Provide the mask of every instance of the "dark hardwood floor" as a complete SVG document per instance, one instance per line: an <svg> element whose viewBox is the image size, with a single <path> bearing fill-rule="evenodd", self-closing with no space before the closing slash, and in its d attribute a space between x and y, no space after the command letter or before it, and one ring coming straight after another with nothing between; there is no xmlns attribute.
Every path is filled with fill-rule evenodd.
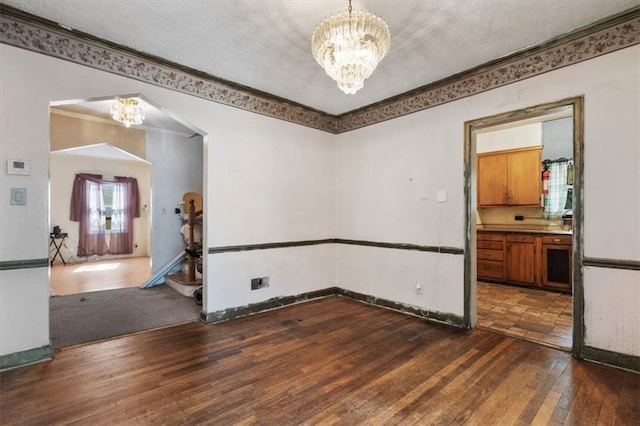
<svg viewBox="0 0 640 426"><path fill-rule="evenodd" d="M13 425L54 424L215 424L422 424L520 424L633 425L640 419L640 375L574 359L568 353L484 330L467 331L433 323L339 297L331 297L216 325L186 324L84 346L56 350L53 361L0 373L0 423Z"/></svg>

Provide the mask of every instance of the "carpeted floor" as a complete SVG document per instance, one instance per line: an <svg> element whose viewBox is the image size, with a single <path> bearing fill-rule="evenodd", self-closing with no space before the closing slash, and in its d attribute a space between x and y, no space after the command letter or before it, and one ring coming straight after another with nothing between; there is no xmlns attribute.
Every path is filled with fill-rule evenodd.
<svg viewBox="0 0 640 426"><path fill-rule="evenodd" d="M130 288L85 293L65 296L55 296L50 298L50 336L53 348L65 347L170 325L198 319L201 307L195 304L193 299L181 295L166 285L162 285L148 289Z"/></svg>

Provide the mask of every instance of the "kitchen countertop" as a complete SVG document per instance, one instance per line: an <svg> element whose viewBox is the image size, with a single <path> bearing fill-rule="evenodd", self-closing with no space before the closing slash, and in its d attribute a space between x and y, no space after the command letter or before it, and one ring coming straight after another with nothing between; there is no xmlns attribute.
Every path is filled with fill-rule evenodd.
<svg viewBox="0 0 640 426"><path fill-rule="evenodd" d="M477 224L477 232L493 232L520 233L535 233L544 234L567 235L572 235L572 231L570 227L557 225L556 226L538 225L485 225Z"/></svg>

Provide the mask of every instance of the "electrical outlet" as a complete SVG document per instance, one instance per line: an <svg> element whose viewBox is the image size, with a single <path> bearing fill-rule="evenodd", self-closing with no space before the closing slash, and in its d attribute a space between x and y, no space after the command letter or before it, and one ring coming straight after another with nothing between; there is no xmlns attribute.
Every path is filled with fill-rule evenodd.
<svg viewBox="0 0 640 426"><path fill-rule="evenodd" d="M415 285L415 293L418 295L422 295L423 293L423 289L420 283L418 282L416 282Z"/></svg>
<svg viewBox="0 0 640 426"><path fill-rule="evenodd" d="M269 278L268 276L266 277L260 277L251 279L251 290L257 290L269 287Z"/></svg>

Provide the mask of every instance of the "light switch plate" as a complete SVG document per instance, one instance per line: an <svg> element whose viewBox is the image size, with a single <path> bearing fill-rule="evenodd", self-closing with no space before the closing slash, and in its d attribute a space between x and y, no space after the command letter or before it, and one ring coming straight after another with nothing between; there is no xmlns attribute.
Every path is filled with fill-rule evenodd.
<svg viewBox="0 0 640 426"><path fill-rule="evenodd" d="M438 190L436 194L436 198L437 202L442 203L446 202L447 200L447 191L445 190Z"/></svg>
<svg viewBox="0 0 640 426"><path fill-rule="evenodd" d="M27 202L27 189L25 188L11 188L11 197L10 204L13 205L25 206Z"/></svg>

